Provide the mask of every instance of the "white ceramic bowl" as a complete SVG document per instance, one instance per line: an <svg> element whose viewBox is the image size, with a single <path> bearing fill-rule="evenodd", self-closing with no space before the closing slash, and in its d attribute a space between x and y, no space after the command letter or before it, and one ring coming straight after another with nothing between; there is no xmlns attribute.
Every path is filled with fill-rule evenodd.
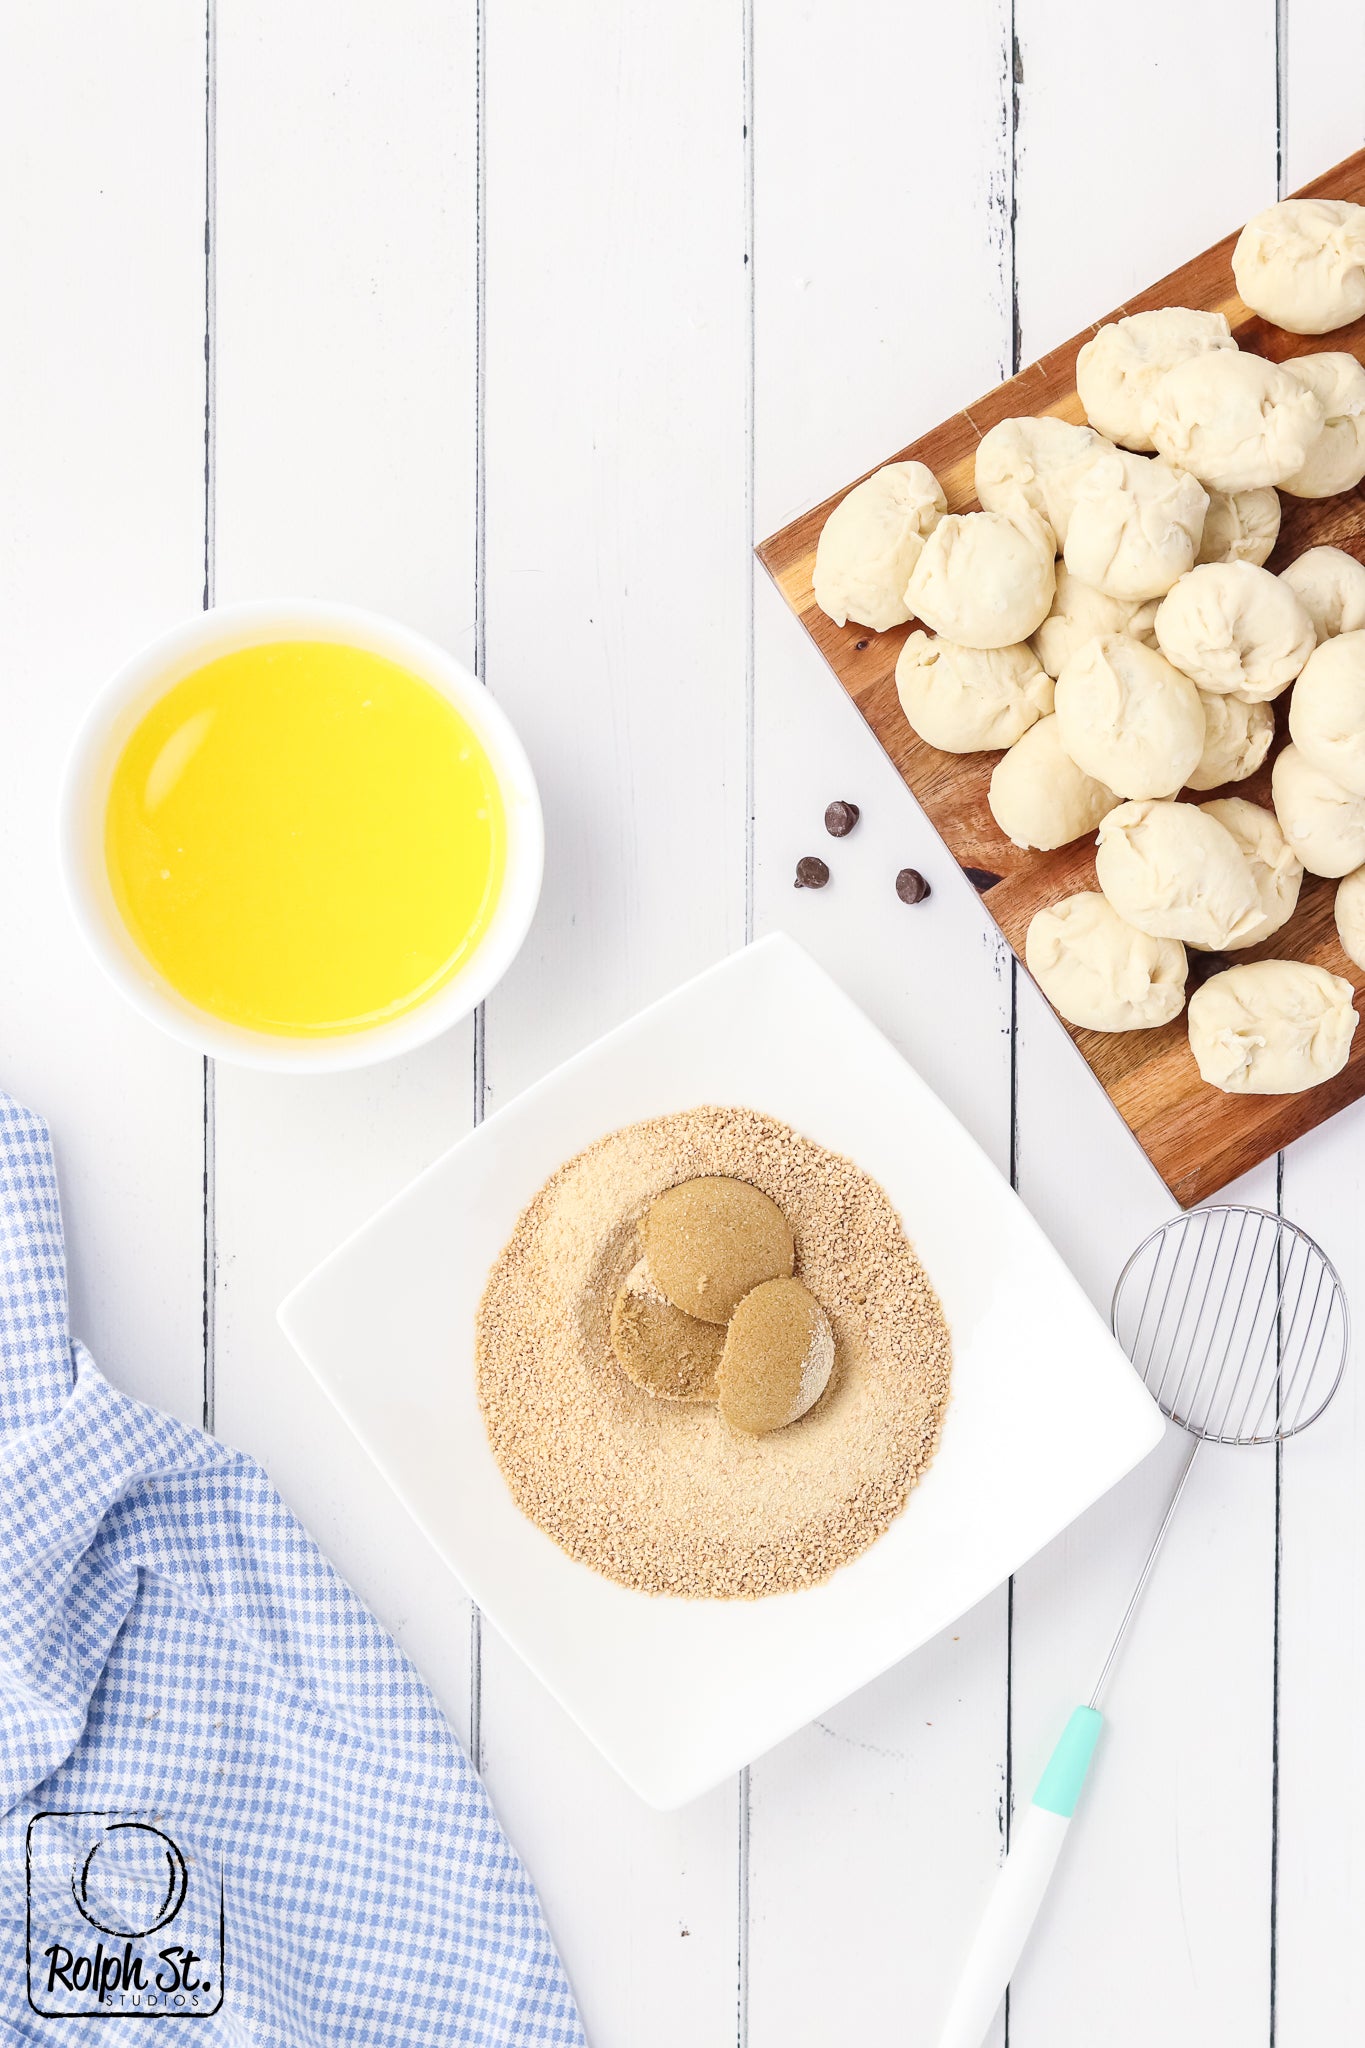
<svg viewBox="0 0 1365 2048"><path fill-rule="evenodd" d="M478 680L442 649L399 623L363 610L319 601L262 601L224 606L191 619L152 642L120 669L98 694L75 741L65 773L59 811L61 865L68 898L81 933L107 975L143 1015L198 1051L236 1064L283 1071L334 1071L374 1064L427 1042L473 1011L505 973L525 938L538 901L543 869L543 823L538 794L526 753L507 719ZM388 658L421 677L457 706L485 748L504 797L507 839L504 882L489 925L467 963L417 1006L390 1021L334 1036L311 1038L271 1034L228 1023L182 998L141 952L120 916L108 876L103 843L109 787L121 751L146 711L178 680L211 660L263 642L306 638L358 647Z"/></svg>

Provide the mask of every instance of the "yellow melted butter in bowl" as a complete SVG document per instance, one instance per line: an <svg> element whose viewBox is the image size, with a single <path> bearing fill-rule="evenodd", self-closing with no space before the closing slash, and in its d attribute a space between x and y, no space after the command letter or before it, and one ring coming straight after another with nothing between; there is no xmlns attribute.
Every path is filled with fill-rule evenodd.
<svg viewBox="0 0 1365 2048"><path fill-rule="evenodd" d="M331 641L287 640L244 648L208 662L172 685L142 716L115 763L105 816L104 855L119 914L145 958L184 999L228 1023L282 1036L319 1037L355 1032L405 1014L443 986L471 958L492 921L504 877L507 832L504 802L488 752L456 706L423 678L378 654Z"/></svg>

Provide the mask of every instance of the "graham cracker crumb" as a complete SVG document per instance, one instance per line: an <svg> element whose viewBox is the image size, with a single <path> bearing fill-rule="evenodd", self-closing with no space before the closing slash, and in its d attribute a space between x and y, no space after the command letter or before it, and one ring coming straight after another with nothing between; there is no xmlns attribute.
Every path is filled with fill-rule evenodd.
<svg viewBox="0 0 1365 2048"><path fill-rule="evenodd" d="M755 1598L817 1584L867 1549L895 1520L936 1449L949 1389L952 1347L941 1307L884 1190L857 1166L753 1109L708 1106L632 1125L603 1138L556 1170L524 1212L490 1274L477 1318L477 1390L490 1444L517 1504L571 1556L635 1590L693 1598ZM611 1353L611 1305L640 1256L639 1225L652 1200L666 1188L704 1174L732 1176L768 1193L790 1222L796 1241L796 1273L824 1307L835 1335L835 1364L825 1394L802 1419L766 1437L747 1436L727 1426L714 1407L657 1401L628 1380Z"/></svg>

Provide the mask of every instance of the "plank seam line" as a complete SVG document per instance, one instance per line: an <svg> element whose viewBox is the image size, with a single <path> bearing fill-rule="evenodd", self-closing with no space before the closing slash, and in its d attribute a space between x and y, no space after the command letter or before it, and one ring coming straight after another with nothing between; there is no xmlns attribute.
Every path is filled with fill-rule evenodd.
<svg viewBox="0 0 1365 2048"><path fill-rule="evenodd" d="M1018 191L1020 92L1023 77L1016 0L1009 0L1003 86L1004 115L1008 133L1008 206L1002 260L1007 272L1001 281L1008 285L1010 375L1020 374L1022 356L1018 256ZM1014 1792L1013 1707L1015 1580L1011 1573L1006 1591L1004 1702L1005 1738L1005 1768L1002 1827L1004 1855L1009 1856ZM1008 1164L1010 1185L1017 1195L1019 1187L1019 1137L1020 1083L1018 1041L1019 964L1011 948L1009 956L1010 1024ZM1010 2048L1012 2015L1010 1986L1005 1987L1003 2029L1004 2048Z"/></svg>
<svg viewBox="0 0 1365 2048"><path fill-rule="evenodd" d="M486 27L484 0L475 0L475 106L475 333L474 337L475 467L474 543L475 621L474 667L477 679L487 688L486 635L486 135L485 131ZM482 1614L476 1602L471 1599L469 1632L469 1751L474 1770L483 1773ZM487 1093L486 1004L478 1004L473 1019L472 1118L475 1128L486 1118Z"/></svg>
<svg viewBox="0 0 1365 2048"><path fill-rule="evenodd" d="M749 2036L750 1965L749 1922L750 1900L750 1853L752 1816L750 1767L745 1766L739 1774L738 1831L738 1928L736 2037L740 2048L747 2048Z"/></svg>
<svg viewBox="0 0 1365 2048"><path fill-rule="evenodd" d="M741 56L743 219L747 354L744 411L745 439L744 512L748 546L745 597L745 707L744 714L745 781L743 933L746 944L755 937L756 857L756 538L756 183L754 62L755 58L754 0L741 0ZM751 1956L750 1900L752 1813L750 1768L742 1769L738 1783L737 1875L736 2048L748 2048Z"/></svg>
<svg viewBox="0 0 1365 2048"><path fill-rule="evenodd" d="M216 601L216 116L216 0L205 0L205 144L204 269L204 400L203 611L209 611ZM202 1061L202 1424L206 1431L214 1432L216 1419L216 1283L217 1261L216 1189L216 1066L211 1057Z"/></svg>
<svg viewBox="0 0 1365 2048"><path fill-rule="evenodd" d="M753 80L754 46L753 0L741 0L744 211L747 347L745 398L745 469L744 490L748 553L745 616L745 819L744 940L750 943L755 935L756 851L756 562L756 350L754 85Z"/></svg>
<svg viewBox="0 0 1365 2048"><path fill-rule="evenodd" d="M1283 1498L1283 1442L1277 1441L1275 1449L1272 1585L1272 1703L1270 1794L1270 1833L1267 2048L1275 2048L1277 2036L1280 1785ZM1277 200L1286 197L1287 182L1288 94L1288 0L1273 0L1275 87L1275 168ZM1284 1216L1285 1152L1281 1148L1275 1159L1276 1213ZM1277 1360L1282 1360L1283 1334L1277 1326Z"/></svg>

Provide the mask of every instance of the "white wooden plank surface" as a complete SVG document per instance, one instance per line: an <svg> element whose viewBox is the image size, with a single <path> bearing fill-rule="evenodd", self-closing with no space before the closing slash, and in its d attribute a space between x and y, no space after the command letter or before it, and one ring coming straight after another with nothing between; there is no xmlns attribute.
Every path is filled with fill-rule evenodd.
<svg viewBox="0 0 1365 2048"><path fill-rule="evenodd" d="M117 15L63 3L8 12L0 71L0 264L7 310L0 324L0 653L5 681L4 799L0 806L4 967L0 975L0 1085L48 1116L56 1139L67 1227L74 1325L118 1384L198 1422L202 1387L202 1063L132 1015L87 956L62 901L55 859L55 803L64 757L86 705L105 677L145 640L200 603L203 540L204 68L203 19L167 0Z"/></svg>
<svg viewBox="0 0 1365 2048"><path fill-rule="evenodd" d="M1255 0L1236 17L1210 0L1156 0L1141 18L1025 0L977 6L713 0L679 11L411 0L400 12L247 3L218 11L213 333L215 593L324 592L396 612L485 669L531 746L546 797L552 855L542 912L519 966L490 1004L480 1062L472 1027L373 1075L302 1084L220 1070L214 1080L212 1391L218 1429L255 1452L478 1743L494 1795L541 1888L597 2048L797 2048L888 2033L926 2044L1001 1849L1006 1781L1025 1799L1063 1715L1087 1682L1161 1508L1171 1445L1018 1579L946 1636L695 1809L660 1819L635 1804L466 1603L275 1332L278 1297L325 1249L495 1102L755 929L788 928L852 990L1001 1162L1097 1299L1167 1201L1025 982L1011 1074L1011 981L981 909L746 555L749 543L1008 371L1015 333L1025 361L1273 196L1278 146L1292 185L1359 145L1365 29L1325 1ZM63 1L7 21L0 107L5 277L1 644L10 680L4 858L0 1081L51 1116L63 1169L77 1323L120 1383L194 1418L202 1406L201 1064L150 1033L103 988L57 901L50 812L64 744L92 687L129 648L200 602L204 543L204 18L157 0L105 19ZM1350 1381L1329 1424L1285 1453L1277 1529L1274 1460L1209 1456L1113 1688L1110 1733L1055 1896L1013 1993L1008 2038L1022 2048L1345 2043L1361 2034L1365 2003L1350 1965L1365 1889L1358 1857L1365 1789L1354 1729L1365 1680L1360 1398ZM1365 1300L1357 1112L1288 1154L1282 1193ZM819 823L833 795L864 806L858 833L836 847ZM794 859L821 850L836 873L823 895L791 890ZM921 866L936 893L913 912L890 889L900 865ZM1274 1206L1272 1169L1238 1192Z"/></svg>
<svg viewBox="0 0 1365 2048"><path fill-rule="evenodd" d="M1109 1728L1062 1870L1012 1992L1010 2041L1023 2048L1185 2041L1233 2046L1268 2037L1273 1715L1274 1458L1211 1452L1198 1472L1106 1702ZM1108 11L1061 12L1036 0L1020 0L1016 256L1022 361L1030 360L1275 197L1275 71L1274 5L1244 8L1234 39L1220 10L1167 0L1148 9L1118 73ZM1172 1206L1030 984L1020 975L1018 1066L1020 1191L1103 1307L1126 1254ZM1183 1445L1177 1438L1018 1577L1015 1594L1011 1708L1014 1801L1027 1800L1070 1707L1086 1697L1163 1509ZM1131 151L1113 142L1125 129L1153 134L1138 176ZM1274 1169L1263 1169L1240 1196L1274 1206Z"/></svg>
<svg viewBox="0 0 1365 2048"><path fill-rule="evenodd" d="M473 6L430 0L404 7L402 33L359 0L326 11L242 4L220 11L216 78L215 587L218 601L277 593L335 596L392 613L471 659L474 610L475 400L475 26ZM469 1604L304 1370L274 1322L281 1295L339 1240L467 1128L473 1115L473 1029L465 1027L411 1058L366 1073L295 1081L221 1067L216 1076L214 1406L219 1433L257 1454L326 1550L419 1661L458 1728L469 1733Z"/></svg>
<svg viewBox="0 0 1365 2048"><path fill-rule="evenodd" d="M1365 1871L1358 1848L1365 1828L1365 1763L1357 1731L1365 1688L1365 1530L1359 1510L1365 1462L1359 1339L1337 1404L1307 1436L1285 1447L1282 1466L1277 1779L1275 2037L1277 2048L1318 2048L1322 2042L1357 2040L1365 2033L1365 1990L1352 1963L1365 1904ZM1287 22L1283 133L1285 185L1299 185L1360 144L1365 121L1359 83L1365 61L1365 16L1316 0L1294 0ZM1356 1107L1295 1146L1286 1154L1283 1189L1284 1212L1315 1235L1337 1264L1359 1321L1365 1309L1365 1156L1365 1123Z"/></svg>
<svg viewBox="0 0 1365 2048"><path fill-rule="evenodd" d="M659 10L608 0L569 10L507 0L485 14L486 680L526 737L545 802L549 855L542 907L521 960L487 1005L487 1101L494 1107L608 1026L742 941L744 895L747 306L741 16L729 0ZM739 1916L736 1791L728 1787L679 1815L655 1816L628 1794L494 1633L484 1630L482 1661L482 1760L491 1791L534 1872L597 2048L676 2047L732 2038L736 2013Z"/></svg>
<svg viewBox="0 0 1365 2048"><path fill-rule="evenodd" d="M1007 266L1009 7L952 10L935 27L932 92L914 93L913 146L907 147L905 82L923 62L924 21L871 0L839 9L759 4L755 24L755 538L1008 374L1012 315ZM927 2044L951 1988L944 1966L1000 1853L1006 1754L1006 1596L1003 1589L932 1646L751 1768L747 2040L756 2048L882 2038L894 2013L898 2039ZM787 928L861 1000L1004 1167L1009 1159L1009 974L984 912L875 743L761 575L756 593L755 740L755 907L759 929ZM833 880L821 893L792 889L796 858L817 850L829 860ZM863 816L847 841L830 841L821 820L833 797L858 801ZM912 910L894 895L894 875L907 864L924 871L935 893ZM917 206L925 169L950 158L956 169L927 210ZM927 281L942 318L924 318Z"/></svg>

